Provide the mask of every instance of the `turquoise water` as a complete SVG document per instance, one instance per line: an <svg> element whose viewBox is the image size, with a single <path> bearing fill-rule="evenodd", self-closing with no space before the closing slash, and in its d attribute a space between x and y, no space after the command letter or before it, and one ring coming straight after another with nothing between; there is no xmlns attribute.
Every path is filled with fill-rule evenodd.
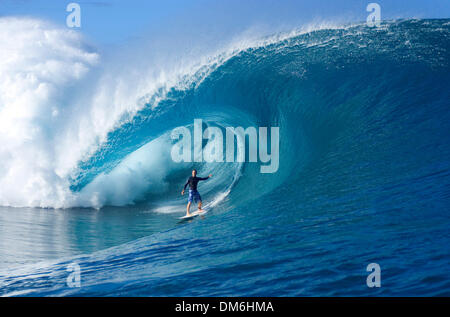
<svg viewBox="0 0 450 317"><path fill-rule="evenodd" d="M0 295L69 296L344 296L352 295L417 296L450 296L450 216L448 212L450 203L450 106L450 20L413 20L387 23L380 30L359 26L313 31L241 51L185 90L171 89L154 111L152 100L129 122L110 132L107 144L78 166L78 171L69 179L73 193L83 193L112 182L123 185L120 191L105 191L101 209L85 208L51 209L2 207L0 211ZM177 165L170 161L170 131L177 126L191 127L194 118L202 118L207 126L280 126L280 168L276 174L259 174L259 163L188 163ZM208 213L189 222L178 222L184 211L185 198L178 195L192 167L198 168L200 177L212 173L214 178L198 185L204 201L210 204ZM381 288L368 288L366 266L373 262L380 264L382 284ZM66 283L68 265L75 262L81 267L81 288L69 288ZM143 171L133 158L148 154L156 160L149 173ZM124 169L133 170L134 179L146 178L142 188L120 178ZM112 175L102 182L98 175Z"/></svg>

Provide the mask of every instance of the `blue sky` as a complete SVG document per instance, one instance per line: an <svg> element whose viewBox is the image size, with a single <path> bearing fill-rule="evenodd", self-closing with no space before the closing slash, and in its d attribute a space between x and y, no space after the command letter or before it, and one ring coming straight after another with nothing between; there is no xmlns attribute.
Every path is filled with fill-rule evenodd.
<svg viewBox="0 0 450 317"><path fill-rule="evenodd" d="M365 9L368 3L375 2L380 3L382 19L409 18L450 18L450 0L372 0L368 1L356 0L317 0L313 1L295 0L128 0L69 1L59 0L0 0L0 16L32 16L50 20L57 24L64 25L68 14L65 9L70 2L75 2L81 5L82 27L78 30L95 43L106 45L122 43L138 38L146 34L157 34L183 31L192 35L206 33L218 36L238 32L255 25L262 25L266 28L276 31L299 27L310 22L319 21L349 22L364 21L368 14Z"/></svg>

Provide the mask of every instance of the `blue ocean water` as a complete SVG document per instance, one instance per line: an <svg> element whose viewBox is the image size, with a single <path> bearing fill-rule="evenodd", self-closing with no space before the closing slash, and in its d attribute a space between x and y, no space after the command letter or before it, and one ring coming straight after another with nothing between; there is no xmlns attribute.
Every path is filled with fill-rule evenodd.
<svg viewBox="0 0 450 317"><path fill-rule="evenodd" d="M312 31L243 50L186 89L173 89L164 97L156 113L151 101L130 122L110 132L109 143L79 165L79 172L70 179L72 192L83 192L100 175L113 175L127 158L142 151L155 157L167 170L162 179L151 180L150 185L160 189L147 191L133 198L134 205L120 205L118 197L111 195L100 210L86 208L50 209L0 207L0 296L45 296L450 296L450 102L450 20L409 20L386 23L379 29L362 25ZM280 167L276 174L260 174L258 163L187 163L175 166L169 159L171 144L166 142L171 129L180 126L190 127L196 118L202 118L208 126L280 126ZM178 222L184 211L185 198L178 193L194 166L201 176L212 173L214 178L198 186L210 212L189 222ZM381 268L381 288L368 288L366 283L368 263L378 263ZM81 288L71 288L67 285L68 265L78 263L81 271ZM130 159L125 166L138 169Z"/></svg>

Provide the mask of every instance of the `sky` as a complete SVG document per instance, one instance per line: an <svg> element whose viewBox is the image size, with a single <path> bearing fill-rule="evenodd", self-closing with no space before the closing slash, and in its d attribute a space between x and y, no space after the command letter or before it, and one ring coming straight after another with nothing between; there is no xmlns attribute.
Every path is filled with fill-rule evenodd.
<svg viewBox="0 0 450 317"><path fill-rule="evenodd" d="M269 32L286 31L309 23L327 21L346 23L365 21L368 14L365 7L371 2L377 2L381 7L381 19L386 20L404 18L450 18L450 0L378 0L374 1L352 0L210 0L104 0L95 1L81 0L76 1L54 0L0 0L0 16L29 16L49 20L56 24L66 26L66 6L73 1L81 6L81 27L76 30L98 45L115 45L138 39L143 36L162 34L185 34L191 36L226 36L256 26L265 28Z"/></svg>

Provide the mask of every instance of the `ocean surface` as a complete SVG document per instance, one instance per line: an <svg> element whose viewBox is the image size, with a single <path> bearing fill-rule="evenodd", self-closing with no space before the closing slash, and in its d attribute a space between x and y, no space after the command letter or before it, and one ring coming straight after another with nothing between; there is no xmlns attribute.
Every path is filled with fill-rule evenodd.
<svg viewBox="0 0 450 317"><path fill-rule="evenodd" d="M28 125L16 127L14 138L2 131L5 150L0 160L0 296L450 296L450 24L448 20L408 20L383 23L380 28L370 28L363 24L339 27L325 27L264 38L256 44L240 47L198 65L195 71L179 77L176 84L143 92L132 111L120 112L120 119L109 125L96 117L105 94L89 99L80 113L57 108L58 122L71 117L70 123L57 125L37 114L26 124L38 124L40 128L27 144L19 132ZM205 126L226 127L280 127L279 170L272 174L260 174L260 163L173 163L170 154L174 141L169 137L173 128L182 126L192 129L194 119L202 119ZM186 199L180 192L193 167L198 169L199 176L214 175L198 187L209 213L190 221L180 222L179 217L184 216ZM368 288L366 266L375 262L381 267L381 287ZM80 287L69 287L67 280L71 273L68 268L75 263L80 267ZM92 140L82 132L96 134L101 123L104 134L85 148L79 144ZM46 93L60 104L73 97L50 90ZM25 176L19 173L18 165L30 169ZM89 65L84 54L73 59ZM117 114L116 108L106 108L105 113ZM6 91L2 91L4 106L8 101ZM36 109L48 103L43 99Z"/></svg>

